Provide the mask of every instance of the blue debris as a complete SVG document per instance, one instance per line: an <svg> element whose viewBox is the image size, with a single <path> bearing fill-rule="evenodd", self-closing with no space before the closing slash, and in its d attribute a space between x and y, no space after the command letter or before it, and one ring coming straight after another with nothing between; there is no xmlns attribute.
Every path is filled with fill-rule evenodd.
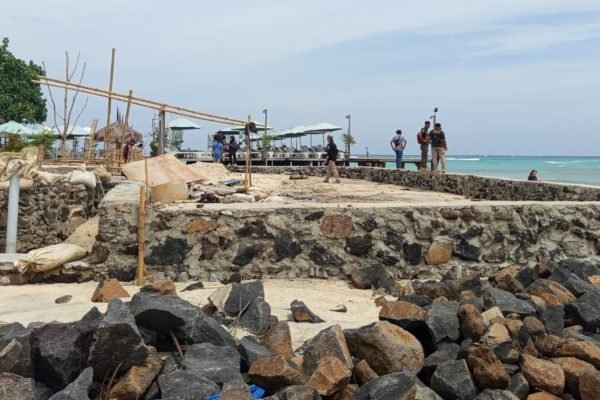
<svg viewBox="0 0 600 400"><path fill-rule="evenodd" d="M254 399L259 399L263 398L266 393L265 389L262 388L254 384L249 384L248 387ZM207 400L219 400L220 398L220 394L215 394L207 398Z"/></svg>

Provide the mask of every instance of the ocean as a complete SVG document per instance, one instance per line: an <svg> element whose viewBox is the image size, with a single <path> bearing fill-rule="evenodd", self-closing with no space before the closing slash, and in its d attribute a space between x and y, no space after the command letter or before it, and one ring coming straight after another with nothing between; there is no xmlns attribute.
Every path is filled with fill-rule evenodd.
<svg viewBox="0 0 600 400"><path fill-rule="evenodd" d="M447 168L449 173L458 173L494 177L526 180L531 170L535 168L538 172L538 178L544 181L581 184L600 186L600 156L596 157L535 156L489 156L475 155L455 156L447 156ZM395 168L395 160L389 155L378 155L370 154L370 158L379 158L390 159L390 162L386 163L386 168ZM405 155L404 158L411 159L416 159L421 157L416 155ZM415 169L414 165L410 164L407 169ZM364 155L355 155L359 157L364 157Z"/></svg>

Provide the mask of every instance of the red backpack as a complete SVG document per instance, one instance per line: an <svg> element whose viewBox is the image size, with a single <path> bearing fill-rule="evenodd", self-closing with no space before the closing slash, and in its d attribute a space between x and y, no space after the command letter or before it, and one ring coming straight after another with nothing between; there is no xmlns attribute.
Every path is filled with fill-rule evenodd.
<svg viewBox="0 0 600 400"><path fill-rule="evenodd" d="M417 142L418 144L422 144L424 143L422 135L422 134L421 130L417 135Z"/></svg>

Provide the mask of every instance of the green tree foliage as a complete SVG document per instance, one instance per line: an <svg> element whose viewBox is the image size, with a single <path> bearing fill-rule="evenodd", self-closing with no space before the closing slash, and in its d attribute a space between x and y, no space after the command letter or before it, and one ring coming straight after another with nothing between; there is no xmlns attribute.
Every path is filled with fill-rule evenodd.
<svg viewBox="0 0 600 400"><path fill-rule="evenodd" d="M22 137L18 134L8 134L6 144L0 150L0 152L19 152L26 146L26 142L24 142Z"/></svg>
<svg viewBox="0 0 600 400"><path fill-rule="evenodd" d="M352 145L357 143L353 135L348 133L344 133L343 135L342 133L342 141L345 145L345 151L347 159L350 156L351 146Z"/></svg>
<svg viewBox="0 0 600 400"><path fill-rule="evenodd" d="M46 101L39 85L32 82L39 75L44 74L42 67L29 60L29 64L22 60L16 58L8 49L9 42L8 38L4 38L0 47L0 118L6 121L14 120L18 122L39 123L46 121L47 114Z"/></svg>

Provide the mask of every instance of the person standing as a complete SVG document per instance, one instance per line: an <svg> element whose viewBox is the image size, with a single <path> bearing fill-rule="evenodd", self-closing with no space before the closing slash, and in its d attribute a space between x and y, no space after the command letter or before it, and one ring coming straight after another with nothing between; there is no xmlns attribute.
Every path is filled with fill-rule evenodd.
<svg viewBox="0 0 600 400"><path fill-rule="evenodd" d="M237 162L236 154L239 148L238 144L236 141L234 136L230 136L230 140L228 144L228 148L229 164L234 166Z"/></svg>
<svg viewBox="0 0 600 400"><path fill-rule="evenodd" d="M390 142L391 148L395 151L396 157L396 168L399 169L402 167L402 162L403 152L407 143L405 139L402 134L402 130L398 129L393 137Z"/></svg>
<svg viewBox="0 0 600 400"><path fill-rule="evenodd" d="M131 138L125 145L123 149L123 163L129 163L133 154L133 150L135 143L135 139Z"/></svg>
<svg viewBox="0 0 600 400"><path fill-rule="evenodd" d="M430 128L430 121L425 121L424 126L417 135L417 141L420 146L421 153L420 170L425 172L427 169L427 163L429 150L430 140L429 130Z"/></svg>
<svg viewBox="0 0 600 400"><path fill-rule="evenodd" d="M529 181L538 181L537 170L531 170L529 175L528 178Z"/></svg>
<svg viewBox="0 0 600 400"><path fill-rule="evenodd" d="M335 161L337 159L338 151L336 144L335 144L332 136L328 134L327 139L328 143L325 150L326 152L326 156L325 165L327 169L326 172L326 177L324 181L326 183L328 183L331 176L335 177L335 183L341 183L338 172L336 168Z"/></svg>
<svg viewBox="0 0 600 400"><path fill-rule="evenodd" d="M224 146L222 142L218 140L215 139L212 144L212 153L213 163L220 163L222 162L223 150Z"/></svg>
<svg viewBox="0 0 600 400"><path fill-rule="evenodd" d="M440 123L436 123L433 130L430 134L431 140L432 162L432 172L437 173L438 163L441 160L442 168L442 173L446 173L446 162L445 153L447 150L447 143L445 134Z"/></svg>

